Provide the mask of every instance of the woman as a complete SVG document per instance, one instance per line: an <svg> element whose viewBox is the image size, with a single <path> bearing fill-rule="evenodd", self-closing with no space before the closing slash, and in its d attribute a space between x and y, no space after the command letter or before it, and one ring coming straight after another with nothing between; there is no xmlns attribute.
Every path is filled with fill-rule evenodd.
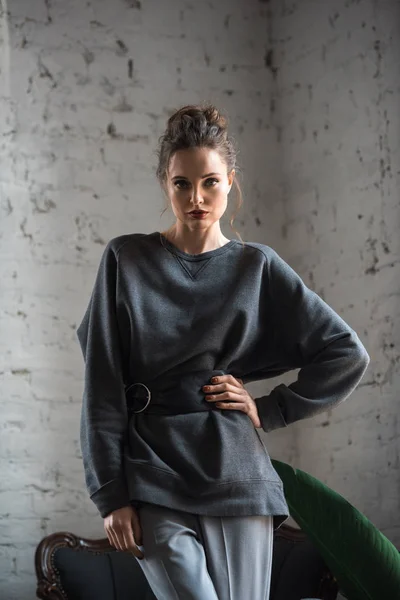
<svg viewBox="0 0 400 600"><path fill-rule="evenodd" d="M269 598L273 533L289 516L281 480L272 466L268 452L256 429L271 431L338 405L355 389L366 369L370 358L355 332L318 296L272 248L264 244L225 238L219 224L227 206L229 190L235 182L236 152L224 118L214 106L184 106L169 118L165 134L160 140L157 175L177 220L167 232L133 233L112 238L105 247L88 307L77 332L86 364L81 424L81 443L88 493L100 512L110 544L119 550L130 550L136 556L156 597L163 600L264 600ZM243 386L248 382L272 377L299 367L298 380L288 386L281 384L266 395L254 399Z"/></svg>

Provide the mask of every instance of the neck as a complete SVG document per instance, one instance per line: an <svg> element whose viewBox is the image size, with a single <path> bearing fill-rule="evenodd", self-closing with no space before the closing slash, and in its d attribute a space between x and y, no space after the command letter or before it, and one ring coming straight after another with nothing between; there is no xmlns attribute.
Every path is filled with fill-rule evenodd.
<svg viewBox="0 0 400 600"><path fill-rule="evenodd" d="M219 227L217 229L199 230L191 230L187 228L179 230L175 224L174 226L168 230L161 232L167 239L182 251L192 254L197 254L220 248L230 241L230 240L223 235Z"/></svg>

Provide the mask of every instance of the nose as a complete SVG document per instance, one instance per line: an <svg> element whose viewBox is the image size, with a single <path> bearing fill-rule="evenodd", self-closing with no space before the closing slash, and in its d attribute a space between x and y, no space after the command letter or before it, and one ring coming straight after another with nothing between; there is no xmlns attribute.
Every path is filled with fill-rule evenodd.
<svg viewBox="0 0 400 600"><path fill-rule="evenodd" d="M200 188L199 190L200 183L199 186L193 185L193 191L191 201L194 206L198 206L201 204L203 204L203 199L200 193Z"/></svg>

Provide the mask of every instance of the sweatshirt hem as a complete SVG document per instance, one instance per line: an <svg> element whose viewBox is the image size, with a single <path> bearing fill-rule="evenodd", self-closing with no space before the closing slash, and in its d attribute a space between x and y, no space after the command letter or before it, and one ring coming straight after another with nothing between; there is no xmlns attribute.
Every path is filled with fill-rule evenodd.
<svg viewBox="0 0 400 600"><path fill-rule="evenodd" d="M132 473L127 472L127 481L130 500L131 505L140 508L141 503L151 503L186 512L203 515L214 516L235 516L268 515L273 516L274 529L278 529L289 516L289 512L284 493L282 482L264 479L253 479L212 482L208 486L203 484L200 488L188 480L184 481L159 469L155 469L150 465L142 465L135 463L132 467Z"/></svg>

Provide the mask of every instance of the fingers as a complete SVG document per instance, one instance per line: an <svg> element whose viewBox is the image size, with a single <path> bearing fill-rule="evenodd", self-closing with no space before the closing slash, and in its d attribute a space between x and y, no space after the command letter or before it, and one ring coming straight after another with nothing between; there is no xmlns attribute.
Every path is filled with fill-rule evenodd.
<svg viewBox="0 0 400 600"><path fill-rule="evenodd" d="M130 552L136 556L139 560L142 560L144 558L144 554L136 545Z"/></svg>
<svg viewBox="0 0 400 600"><path fill-rule="evenodd" d="M215 389L205 392L206 394L205 399L208 401L218 402L222 400L229 400L235 402L240 402L245 403L248 396L247 391L242 388L239 389L229 385L230 384L220 384L212 387Z"/></svg>
<svg viewBox="0 0 400 600"><path fill-rule="evenodd" d="M110 544L119 551L130 551L140 559L144 557L143 553L138 547L135 540L141 541L142 536L139 518L135 510L131 507L125 507L114 512L106 517L104 527ZM137 537L134 536L133 527Z"/></svg>
<svg viewBox="0 0 400 600"><path fill-rule="evenodd" d="M107 536L111 545L119 551L130 551L141 560L144 556L143 552L139 549L136 543L130 526L125 526L127 527L122 528L117 531L110 529L107 532Z"/></svg>
<svg viewBox="0 0 400 600"><path fill-rule="evenodd" d="M138 545L142 545L143 540L142 537L142 532L139 518L137 513L135 512L132 517L133 531L134 538L136 542Z"/></svg>
<svg viewBox="0 0 400 600"><path fill-rule="evenodd" d="M230 374L226 374L228 375L220 376L217 378L219 383L224 383L224 382L233 384L236 387L243 387L243 380Z"/></svg>
<svg viewBox="0 0 400 600"><path fill-rule="evenodd" d="M237 393L247 393L243 385L243 380L239 378L236 378L231 375L226 375L224 376L220 376L212 379L210 384L203 386L203 390L212 394L217 391L231 389L237 392L239 390L241 390Z"/></svg>
<svg viewBox="0 0 400 600"><path fill-rule="evenodd" d="M219 408L223 409L235 410L239 410L245 413L249 412L248 411L248 406L249 405L238 402L228 402L225 401L221 402L217 402L216 405Z"/></svg>
<svg viewBox="0 0 400 600"><path fill-rule="evenodd" d="M121 531L124 542L124 550L130 551L136 556L141 559L144 555L142 551L138 548L134 538L131 526L127 526Z"/></svg>
<svg viewBox="0 0 400 600"><path fill-rule="evenodd" d="M107 529L106 531L110 544L118 550L123 550L123 549L115 532L111 529Z"/></svg>
<svg viewBox="0 0 400 600"><path fill-rule="evenodd" d="M203 390L206 394L205 400L209 402L215 402L216 407L223 409L230 409L239 410L247 414L249 413L250 407L250 397L247 391L243 386L243 380L239 378L235 378L231 375L227 375L223 376L219 376L217 383L210 384L203 386Z"/></svg>

